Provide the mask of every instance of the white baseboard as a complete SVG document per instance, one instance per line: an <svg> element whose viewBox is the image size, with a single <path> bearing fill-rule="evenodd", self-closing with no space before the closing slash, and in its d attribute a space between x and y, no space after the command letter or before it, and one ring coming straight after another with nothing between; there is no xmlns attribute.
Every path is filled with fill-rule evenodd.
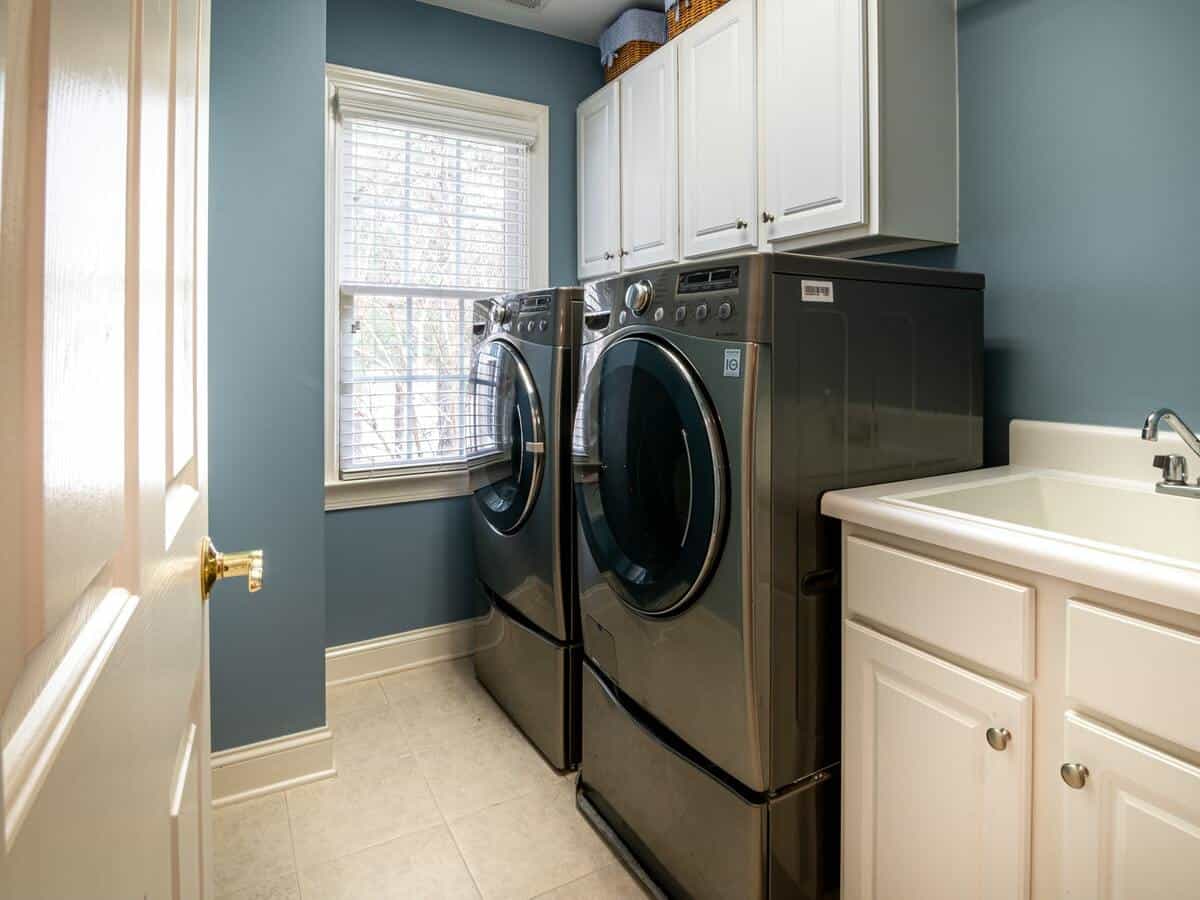
<svg viewBox="0 0 1200 900"><path fill-rule="evenodd" d="M335 776L333 733L327 726L217 752L211 755L213 807L219 807Z"/></svg>
<svg viewBox="0 0 1200 900"><path fill-rule="evenodd" d="M334 685L363 680L423 665L470 655L474 652L476 640L476 627L484 618L474 618L353 643L331 647L326 650L326 685Z"/></svg>

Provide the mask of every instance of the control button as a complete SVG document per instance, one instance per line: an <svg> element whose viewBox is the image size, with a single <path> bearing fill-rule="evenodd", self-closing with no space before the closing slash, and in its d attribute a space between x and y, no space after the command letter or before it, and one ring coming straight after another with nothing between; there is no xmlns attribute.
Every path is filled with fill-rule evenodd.
<svg viewBox="0 0 1200 900"><path fill-rule="evenodd" d="M682 305L676 307L674 314L675 321L679 323L685 322L687 315L687 307Z"/></svg>
<svg viewBox="0 0 1200 900"><path fill-rule="evenodd" d="M547 331L548 327L548 322L545 320L543 320L538 323L538 327L539 331L543 332Z"/></svg>
<svg viewBox="0 0 1200 900"><path fill-rule="evenodd" d="M664 319L665 312L664 308L660 306L655 309L653 316L655 322L660 322Z"/></svg>
<svg viewBox="0 0 1200 900"><path fill-rule="evenodd" d="M704 321L708 318L709 312L709 306L705 303L701 303L696 307L695 314L695 318L699 321Z"/></svg>
<svg viewBox="0 0 1200 900"><path fill-rule="evenodd" d="M624 325L627 321L628 317L628 313L626 310L622 310L620 313L618 318L619 324Z"/></svg>
<svg viewBox="0 0 1200 900"><path fill-rule="evenodd" d="M719 319L726 320L732 316L733 312L733 308L731 302L722 302L718 308L717 314Z"/></svg>
<svg viewBox="0 0 1200 900"><path fill-rule="evenodd" d="M652 302L654 292L652 284L645 279L632 284L627 288L625 298L626 305L635 315L640 316L646 312Z"/></svg>

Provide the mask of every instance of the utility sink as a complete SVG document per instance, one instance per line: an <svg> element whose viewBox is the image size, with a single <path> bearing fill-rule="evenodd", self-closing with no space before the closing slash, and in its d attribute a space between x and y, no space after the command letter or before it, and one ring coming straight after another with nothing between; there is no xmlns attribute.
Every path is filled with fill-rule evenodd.
<svg viewBox="0 0 1200 900"><path fill-rule="evenodd" d="M938 511L977 521L1042 533L1046 536L1139 557L1147 557L1200 570L1200 500L1157 494L1151 485L1061 474L1034 473L1011 475L972 484L887 496L886 502Z"/></svg>

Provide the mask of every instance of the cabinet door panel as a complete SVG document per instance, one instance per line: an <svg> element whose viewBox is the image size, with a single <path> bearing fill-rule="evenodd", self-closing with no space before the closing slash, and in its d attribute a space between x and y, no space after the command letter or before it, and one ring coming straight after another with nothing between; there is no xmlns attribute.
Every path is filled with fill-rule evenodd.
<svg viewBox="0 0 1200 900"><path fill-rule="evenodd" d="M1200 879L1200 769L1125 737L1073 713L1067 713L1065 729L1065 761L1085 764L1090 774L1081 790L1062 785L1064 810L1062 835L1063 896L1091 900L1166 900L1196 895Z"/></svg>
<svg viewBox="0 0 1200 900"><path fill-rule="evenodd" d="M733 0L686 31L678 40L680 59L681 177L684 256L691 257L734 250L758 244L756 77L754 6L751 0Z"/></svg>
<svg viewBox="0 0 1200 900"><path fill-rule="evenodd" d="M619 271L620 228L619 205L620 178L619 97L618 84L614 83L584 101L577 110L578 188L578 269L581 280L614 274Z"/></svg>
<svg viewBox="0 0 1200 900"><path fill-rule="evenodd" d="M678 195L677 51L674 44L668 44L620 78L622 188L621 203L623 268L628 269L673 262L678 258Z"/></svg>
<svg viewBox="0 0 1200 900"><path fill-rule="evenodd" d="M851 622L844 624L844 898L914 898L961 900L965 898L1021 898L1029 895L1032 702L1027 694L1005 687ZM992 749L985 734L990 727L1009 729L1011 737L1006 750Z"/></svg>
<svg viewBox="0 0 1200 900"><path fill-rule="evenodd" d="M763 99L764 131L764 211L775 219L765 226L768 242L864 222L864 76L863 0L764 0Z"/></svg>

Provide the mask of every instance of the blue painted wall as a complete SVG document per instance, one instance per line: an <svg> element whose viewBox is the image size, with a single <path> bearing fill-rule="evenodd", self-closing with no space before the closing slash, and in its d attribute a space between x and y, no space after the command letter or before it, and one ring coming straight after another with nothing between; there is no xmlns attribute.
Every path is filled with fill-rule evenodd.
<svg viewBox="0 0 1200 900"><path fill-rule="evenodd" d="M575 108L581 100L603 85L596 48L407 0L328 0L326 54L329 62L545 104L550 107L550 278L553 283L576 284ZM455 499L329 513L326 517L327 640L330 646L457 620L475 614L468 497Z"/></svg>
<svg viewBox="0 0 1200 900"><path fill-rule="evenodd" d="M210 528L216 544L224 549L265 548L266 584L260 594L246 595L244 582L217 586L210 603L213 748L217 750L324 725L325 583L323 485L323 172L325 0L215 0L212 14L209 277L210 469Z"/></svg>
<svg viewBox="0 0 1200 900"><path fill-rule="evenodd" d="M986 272L986 424L989 463L1007 460L1007 422L1017 417L1134 427L1155 405L1173 405L1193 420L1200 420L1200 354L1194 349L1200 323L1199 178L1200 116L1200 4L1192 0L1163 0L1133 4L1116 0L982 0L959 11L961 227L960 247L893 255L888 258L916 264L946 265Z"/></svg>

